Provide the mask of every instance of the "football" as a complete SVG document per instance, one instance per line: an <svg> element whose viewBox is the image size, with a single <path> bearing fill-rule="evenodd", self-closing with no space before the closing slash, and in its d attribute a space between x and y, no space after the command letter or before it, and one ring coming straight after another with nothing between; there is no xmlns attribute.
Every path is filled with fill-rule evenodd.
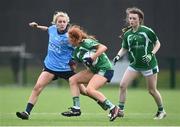
<svg viewBox="0 0 180 127"><path fill-rule="evenodd" d="M84 54L83 59L90 57L96 52L94 51L89 51ZM93 61L92 65L96 65L98 61L98 57L97 56L96 60Z"/></svg>

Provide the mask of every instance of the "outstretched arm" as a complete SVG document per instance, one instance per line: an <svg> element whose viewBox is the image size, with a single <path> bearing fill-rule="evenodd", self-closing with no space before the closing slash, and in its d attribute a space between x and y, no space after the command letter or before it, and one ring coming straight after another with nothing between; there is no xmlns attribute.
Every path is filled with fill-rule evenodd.
<svg viewBox="0 0 180 127"><path fill-rule="evenodd" d="M47 26L43 26L39 25L35 22L31 22L30 24L29 22L29 26L31 26L33 28L37 28L41 30L46 31L48 30L48 27Z"/></svg>

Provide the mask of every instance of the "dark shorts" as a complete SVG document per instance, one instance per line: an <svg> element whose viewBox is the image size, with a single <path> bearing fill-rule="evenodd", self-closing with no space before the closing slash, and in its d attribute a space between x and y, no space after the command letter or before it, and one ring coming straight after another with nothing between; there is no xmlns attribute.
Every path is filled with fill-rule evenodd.
<svg viewBox="0 0 180 127"><path fill-rule="evenodd" d="M61 78L67 80L72 76L77 73L73 72L75 71L53 71L44 66L43 71L46 71L52 74L54 74L54 76L53 80L55 80L59 78Z"/></svg>
<svg viewBox="0 0 180 127"><path fill-rule="evenodd" d="M114 70L98 70L100 71L96 74L98 74L106 78L108 83L109 82L110 82L114 74Z"/></svg>
<svg viewBox="0 0 180 127"><path fill-rule="evenodd" d="M107 82L111 82L111 80L114 74L114 70L107 70L104 76L105 77L107 78Z"/></svg>

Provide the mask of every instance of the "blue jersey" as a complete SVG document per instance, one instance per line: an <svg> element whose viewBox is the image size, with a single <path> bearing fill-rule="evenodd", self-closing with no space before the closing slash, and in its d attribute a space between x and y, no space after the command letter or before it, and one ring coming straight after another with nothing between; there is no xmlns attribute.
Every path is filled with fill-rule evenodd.
<svg viewBox="0 0 180 127"><path fill-rule="evenodd" d="M44 61L45 66L49 69L53 71L71 71L71 69L68 63L70 62L68 61L72 58L72 54L74 50L74 49L70 43L68 41L68 34L66 33L62 34L58 34L57 28L56 25L53 25L48 28L49 40L47 55Z"/></svg>

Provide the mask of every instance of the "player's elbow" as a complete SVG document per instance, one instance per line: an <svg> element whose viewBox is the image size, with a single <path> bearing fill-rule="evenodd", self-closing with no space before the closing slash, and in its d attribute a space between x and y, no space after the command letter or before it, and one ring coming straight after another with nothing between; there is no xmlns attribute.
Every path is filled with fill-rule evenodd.
<svg viewBox="0 0 180 127"><path fill-rule="evenodd" d="M101 44L100 46L99 44L99 48L104 52L108 49L105 45Z"/></svg>
<svg viewBox="0 0 180 127"><path fill-rule="evenodd" d="M106 51L108 49L107 46L103 45L104 51Z"/></svg>

